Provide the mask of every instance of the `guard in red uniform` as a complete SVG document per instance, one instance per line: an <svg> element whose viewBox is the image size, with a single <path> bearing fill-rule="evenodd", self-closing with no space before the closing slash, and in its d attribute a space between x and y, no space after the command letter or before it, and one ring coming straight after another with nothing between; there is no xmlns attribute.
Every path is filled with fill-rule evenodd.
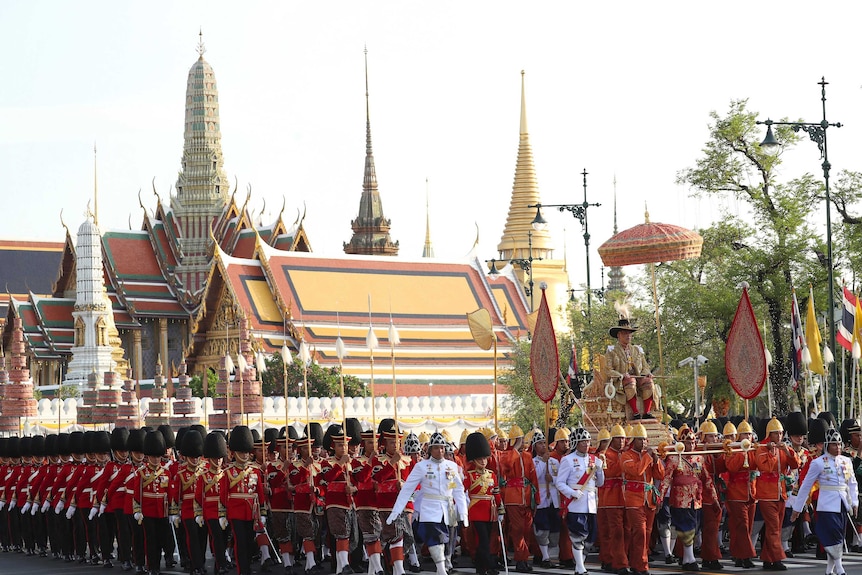
<svg viewBox="0 0 862 575"><path fill-rule="evenodd" d="M235 461L225 469L220 481L220 509L224 509L226 517L232 529L234 540L234 554L239 575L251 575L251 559L255 552L256 544L255 533L266 527L266 506L265 481L260 467L253 463L254 442L250 429L246 426L237 426L231 431L229 447L234 455Z"/></svg>
<svg viewBox="0 0 862 575"><path fill-rule="evenodd" d="M161 461L166 452L164 437L159 431L149 431L145 437L143 447L147 462L137 470L132 481L132 502L135 521L143 526L147 568L150 575L160 574L161 553L165 545L165 539L171 537L168 516L168 496L170 479Z"/></svg>
<svg viewBox="0 0 862 575"><path fill-rule="evenodd" d="M319 523L322 512L321 500L324 495L319 485L321 468L319 463L312 456L312 451L316 445L322 445L322 430L319 425L312 422L310 437L303 437L292 441L299 450L299 458L289 465L288 484L293 494L295 523L297 536L302 540L302 544L306 557L305 572L317 573L322 571L322 567L317 564L315 556L316 552L316 543L319 533Z"/></svg>
<svg viewBox="0 0 862 575"><path fill-rule="evenodd" d="M532 531L533 517L533 510L540 501L541 497L538 490L538 479L531 454L524 447L522 430L514 424L509 433L509 448L500 454L500 470L502 490L502 498L506 508L508 535L512 543L517 572L532 572L532 567L528 564L529 550L526 542L528 534Z"/></svg>
<svg viewBox="0 0 862 575"><path fill-rule="evenodd" d="M91 550L97 541L101 556L95 555L92 561L96 565L102 560L106 567L112 567L111 557L113 553L116 530L113 522L108 522L103 509L100 516L101 501L99 494L99 486L108 469L107 466L110 461L111 443L110 435L105 431L96 431L92 436L90 444L90 450L93 455L93 467L94 471L85 488L88 492L89 500L86 508L79 508L78 513L85 514L91 539Z"/></svg>
<svg viewBox="0 0 862 575"><path fill-rule="evenodd" d="M628 565L625 520L625 501L623 490L621 459L623 445L626 439L626 433L621 425L615 424L610 431L610 442L604 454L604 484L597 489L598 495L597 522L600 527L597 532L600 549L599 557L603 572L628 572Z"/></svg>
<svg viewBox="0 0 862 575"><path fill-rule="evenodd" d="M189 568L192 575L203 575L205 559L206 543L206 529L195 521L195 492L199 476L204 472L204 466L201 459L203 453L204 441L198 429L188 429L182 436L179 447L184 460L179 464L176 475L171 479L170 496L170 518L175 528L178 524L182 523L185 529L189 559Z"/></svg>
<svg viewBox="0 0 862 575"><path fill-rule="evenodd" d="M490 444L481 432L475 432L466 436L465 453L467 462L471 464L471 469L467 471L464 483L468 498L468 517L470 525L474 527L478 540L475 559L476 571L479 575L492 575L496 573L490 554L490 535L497 530L496 524L502 521L504 509L496 474L486 467L490 456Z"/></svg>
<svg viewBox="0 0 862 575"><path fill-rule="evenodd" d="M717 454L704 455L704 468L713 483L714 491L703 491L702 510L703 521L701 547L702 569L724 569L720 561L722 555L719 545L719 529L722 517L722 500L724 483L720 476L725 472L724 458ZM711 420L703 423L700 427L704 444L717 444L719 436L716 424Z"/></svg>
<svg viewBox="0 0 862 575"><path fill-rule="evenodd" d="M269 490L270 511L268 525L274 541L278 546L286 572L292 570L294 548L292 540L289 520L293 510L292 498L288 486L287 478L288 458L287 438L283 427L279 436L268 443L269 458L266 465L265 474Z"/></svg>
<svg viewBox="0 0 862 575"><path fill-rule="evenodd" d="M133 474L134 470L130 460L127 445L130 433L126 427L116 427L112 432L110 441L113 458L105 467L105 471L97 484L96 493L96 498L99 503L99 513L106 523L110 523L112 532L116 533L117 547L117 560L121 562L124 570L132 570L131 554L132 544L130 526L125 517L124 508L126 493L125 481Z"/></svg>
<svg viewBox="0 0 862 575"><path fill-rule="evenodd" d="M228 566L226 555L226 549L227 537L225 532L228 522L224 512L220 508L220 490L221 480L224 473L222 465L229 455L224 435L220 432L210 432L205 439L203 453L206 463L196 482L194 505L196 525L207 528L215 564L215 572L219 575L227 574Z"/></svg>
<svg viewBox="0 0 862 575"><path fill-rule="evenodd" d="M85 535L75 532L72 522L66 518L65 513L67 490L79 467L83 458L83 432L76 431L63 438L58 439L60 455L67 458L58 472L52 489L51 504L57 517L57 528L63 543L62 550L64 559L67 563L73 561L79 550L83 554L86 544Z"/></svg>
<svg viewBox="0 0 862 575"><path fill-rule="evenodd" d="M792 469L798 469L800 463L795 451L791 449L782 441L784 431L782 423L773 417L767 425L765 439L757 448L755 455L757 469L760 473L758 480L758 500L765 527L762 540L761 555L764 570L787 570L782 561L785 557L781 539L781 528L785 514L785 503L787 495L785 478Z"/></svg>
<svg viewBox="0 0 862 575"><path fill-rule="evenodd" d="M377 428L384 445L384 452L375 458L372 471L372 480L376 487L376 504L379 516L386 517L390 515L403 483L412 469L411 460L402 455L400 448L401 433L392 419L383 419ZM393 575L404 575L403 535L405 530L410 527L407 523L406 510L399 515L398 520L383 525L379 537L381 547L389 546Z"/></svg>
<svg viewBox="0 0 862 575"><path fill-rule="evenodd" d="M730 537L730 552L737 567L750 568L756 567L751 559L756 555L750 536L757 500L756 464L753 451L733 453L725 456L725 465L728 472L727 497L728 526ZM751 441L752 429L748 421L741 421L737 429L736 441Z"/></svg>
<svg viewBox="0 0 862 575"><path fill-rule="evenodd" d="M331 448L334 452L333 456L321 462L321 484L326 493L325 506L328 531L335 540L336 546L336 574L347 575L353 572L349 565L349 549L353 510L353 495L356 491L352 478L352 463L346 449L349 439L341 425L333 424L327 430L331 439Z"/></svg>
<svg viewBox="0 0 862 575"><path fill-rule="evenodd" d="M381 521L376 505L375 485L372 479L372 473L376 456L376 447L375 434L373 430L361 431L361 437L363 444L363 453L353 460L352 467L353 483L357 490L354 496L354 502L358 525L369 562L369 575L376 575L384 570L380 561L382 548L380 544Z"/></svg>

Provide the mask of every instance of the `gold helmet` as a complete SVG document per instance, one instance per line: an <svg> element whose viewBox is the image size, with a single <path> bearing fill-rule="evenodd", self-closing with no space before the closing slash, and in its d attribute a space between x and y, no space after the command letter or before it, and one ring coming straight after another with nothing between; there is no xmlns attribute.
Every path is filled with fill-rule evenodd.
<svg viewBox="0 0 862 575"><path fill-rule="evenodd" d="M621 437L622 438L627 438L626 432L623 427L619 424L615 424L612 428L610 432L611 438Z"/></svg>
<svg viewBox="0 0 862 575"><path fill-rule="evenodd" d="M459 445L464 445L466 444L466 440L469 434L468 430L464 429L460 437L459 441Z"/></svg>
<svg viewBox="0 0 862 575"><path fill-rule="evenodd" d="M625 431L627 439L632 437L633 430L633 426L631 424L627 424Z"/></svg>
<svg viewBox="0 0 862 575"><path fill-rule="evenodd" d="M493 432L490 428L486 427L481 427L477 430L484 435L486 439L490 440L493 436Z"/></svg>
<svg viewBox="0 0 862 575"><path fill-rule="evenodd" d="M429 442L430 441L430 437L427 432L422 431L419 435L418 439L421 445Z"/></svg>
<svg viewBox="0 0 862 575"><path fill-rule="evenodd" d="M509 437L504 430L498 427L497 427L494 434L500 439L504 440L508 440L510 438ZM514 426L512 427L516 427L518 426Z"/></svg>
<svg viewBox="0 0 862 575"><path fill-rule="evenodd" d="M563 427L556 430L553 440L554 442L561 441L568 441L570 437L570 432L567 428Z"/></svg>
<svg viewBox="0 0 862 575"><path fill-rule="evenodd" d="M513 440L524 437L524 433L521 429L517 424L513 424L509 430L508 439ZM506 439L506 435L501 430L500 437Z"/></svg>
<svg viewBox="0 0 862 575"><path fill-rule="evenodd" d="M717 434L718 432L717 428L715 424L712 420L708 420L701 425L699 429L701 433L705 435L708 434Z"/></svg>
<svg viewBox="0 0 862 575"><path fill-rule="evenodd" d="M524 443L527 445L532 445L532 442L535 431L536 430L532 429L526 433L524 437Z"/></svg>
<svg viewBox="0 0 862 575"><path fill-rule="evenodd" d="M768 423L766 427L766 431L767 437L770 433L777 432L785 432L782 424L777 418L773 417Z"/></svg>
<svg viewBox="0 0 862 575"><path fill-rule="evenodd" d="M598 442L609 440L611 439L611 435L609 430L607 428L603 428L598 432L597 441L600 441Z"/></svg>
<svg viewBox="0 0 862 575"><path fill-rule="evenodd" d="M449 432L449 431L444 429L441 433L441 434L448 444L452 442L452 438Z"/></svg>
<svg viewBox="0 0 862 575"><path fill-rule="evenodd" d="M636 438L647 439L647 433L645 427L640 423L639 423L635 425L634 424L631 436L631 438Z"/></svg>
<svg viewBox="0 0 862 575"><path fill-rule="evenodd" d="M732 422L728 421L723 428L722 435L726 437L732 436L737 434L737 428Z"/></svg>
<svg viewBox="0 0 862 575"><path fill-rule="evenodd" d="M737 428L737 434L748 433L754 433L750 424L747 420L743 420Z"/></svg>

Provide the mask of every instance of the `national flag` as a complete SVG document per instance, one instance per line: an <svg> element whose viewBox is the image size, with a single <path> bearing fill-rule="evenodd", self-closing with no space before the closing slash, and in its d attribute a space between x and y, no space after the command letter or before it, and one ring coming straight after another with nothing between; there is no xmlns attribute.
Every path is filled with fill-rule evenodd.
<svg viewBox="0 0 862 575"><path fill-rule="evenodd" d="M838 325L838 330L836 334L836 340L842 347L848 351L852 351L853 337L854 332L857 298L845 285L843 288L843 310L841 322Z"/></svg>
<svg viewBox="0 0 862 575"><path fill-rule="evenodd" d="M862 302L860 302L860 298L857 297L855 307L855 315L853 337L853 343L858 342L862 345Z"/></svg>
<svg viewBox="0 0 862 575"><path fill-rule="evenodd" d="M795 290L792 296L791 319L791 336L790 357L792 370L790 383L793 390L797 389L799 383L802 379L802 353L805 343L798 303L795 292Z"/></svg>
<svg viewBox="0 0 862 575"><path fill-rule="evenodd" d="M573 389L577 383L575 379L577 376L578 368L578 364L576 347L573 341L571 348L571 353L566 380L570 388Z"/></svg>
<svg viewBox="0 0 862 575"><path fill-rule="evenodd" d="M811 285L809 287L809 299L807 305L805 332L806 343L811 356L811 361L808 368L811 372L821 375L825 375L825 371L821 351L821 337L815 311L814 302L813 289Z"/></svg>

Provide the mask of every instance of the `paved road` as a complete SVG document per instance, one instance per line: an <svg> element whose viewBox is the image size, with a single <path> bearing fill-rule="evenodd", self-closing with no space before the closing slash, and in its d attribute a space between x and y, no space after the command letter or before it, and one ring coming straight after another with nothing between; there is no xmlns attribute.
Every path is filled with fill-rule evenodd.
<svg viewBox="0 0 862 575"><path fill-rule="evenodd" d="M0 552L0 573L6 575L121 575L125 572L116 564L112 569L106 569L100 566L84 565L53 560L49 558L29 557L23 554ZM825 561L816 559L813 553L804 553L784 561L792 575L823 575L825 568ZM845 554L844 565L847 575L862 575L862 554ZM731 573L759 574L764 572L761 568L745 569L733 567L730 560L725 559L723 563L726 568L722 571L701 571L710 575L721 575ZM681 568L664 565L663 561L655 563L649 572L653 575L677 575L685 573ZM572 569L535 569L533 573L537 575L572 575ZM600 575L596 554L591 554L587 560L587 567L592 575ZM162 570L162 575L185 575L181 570ZM457 570L463 575L473 575L474 569L467 567L462 567ZM281 575L281 566L275 566L269 572L273 575ZM432 571L430 563L423 563L424 574ZM212 558L208 562L209 573L212 573ZM259 568L255 566L254 571L259 572ZM758 567L761 562L754 560Z"/></svg>

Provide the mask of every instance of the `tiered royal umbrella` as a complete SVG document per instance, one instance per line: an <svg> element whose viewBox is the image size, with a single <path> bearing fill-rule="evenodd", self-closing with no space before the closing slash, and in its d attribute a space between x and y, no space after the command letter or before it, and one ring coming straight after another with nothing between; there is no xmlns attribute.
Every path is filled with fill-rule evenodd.
<svg viewBox="0 0 862 575"><path fill-rule="evenodd" d="M628 265L647 264L692 259L700 256L703 239L698 233L679 226L649 221L649 213L645 211L645 222L618 233L602 244L597 250L605 266L610 267L619 267ZM651 272L659 353L659 373L664 374L663 354L661 338L661 329L655 270L655 265L650 265Z"/></svg>

